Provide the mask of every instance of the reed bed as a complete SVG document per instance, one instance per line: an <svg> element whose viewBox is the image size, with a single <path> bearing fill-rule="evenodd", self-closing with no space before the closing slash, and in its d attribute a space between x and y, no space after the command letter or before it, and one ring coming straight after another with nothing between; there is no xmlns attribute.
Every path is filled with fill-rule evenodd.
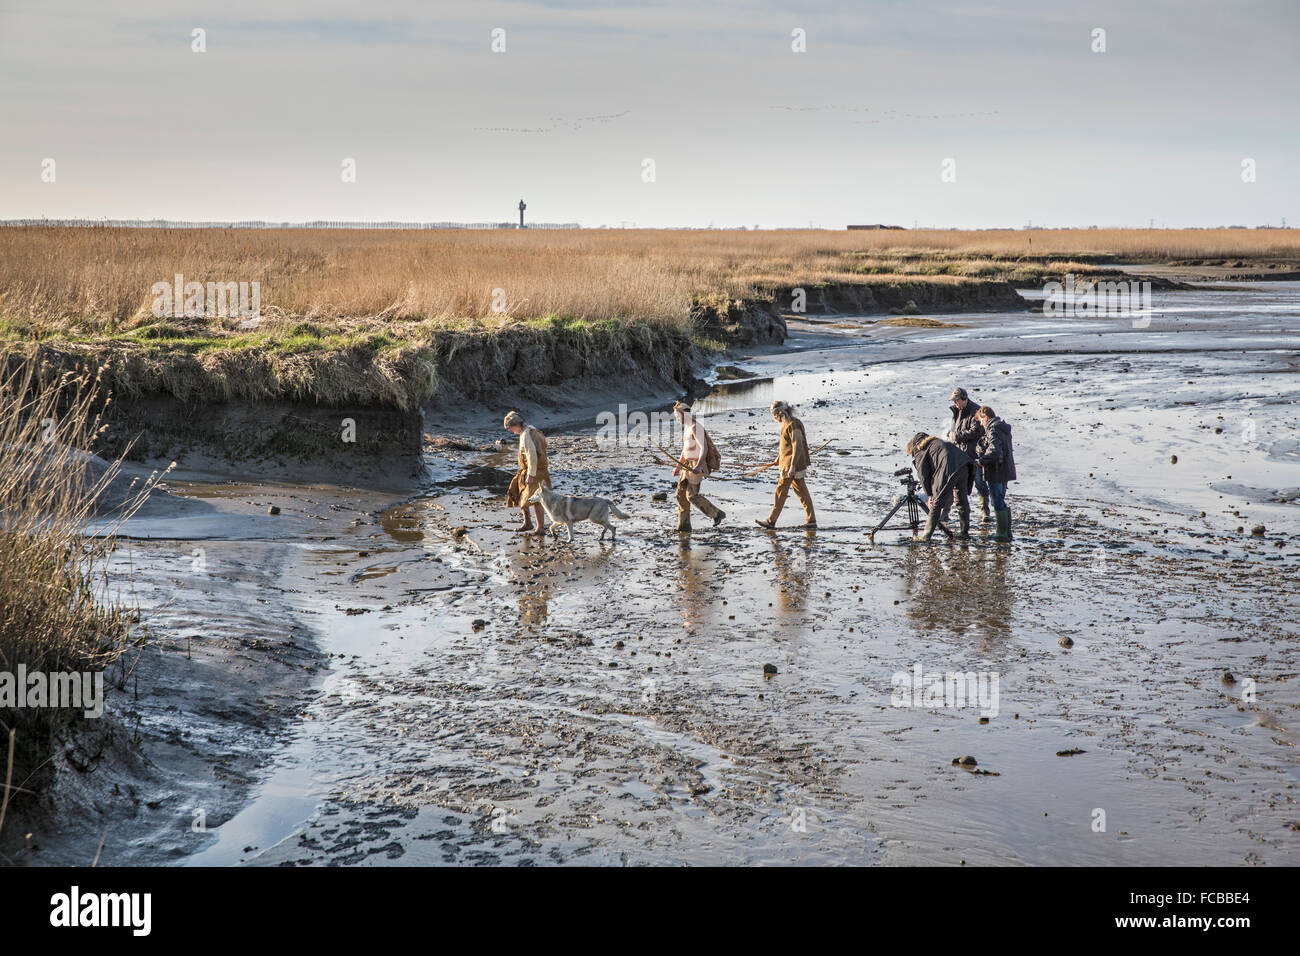
<svg viewBox="0 0 1300 956"><path fill-rule="evenodd" d="M132 610L111 599L107 570L119 525L141 506L160 476L132 483L123 481L120 461L106 463L88 453L101 427L106 404L98 378L87 371L66 371L40 364L11 362L0 366L0 671L16 675L21 664L28 673L94 672L107 670L131 643ZM9 782L1 801L38 789L49 773L51 755L57 750L59 737L69 724L83 718L80 711L44 707L0 709L0 747L12 751L3 769Z"/></svg>

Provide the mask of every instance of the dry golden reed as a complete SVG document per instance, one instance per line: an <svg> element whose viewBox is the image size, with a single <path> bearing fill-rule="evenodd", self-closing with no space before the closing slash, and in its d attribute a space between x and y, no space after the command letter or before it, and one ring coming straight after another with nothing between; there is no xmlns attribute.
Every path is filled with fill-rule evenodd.
<svg viewBox="0 0 1300 956"><path fill-rule="evenodd" d="M260 282L263 313L319 321L355 319L482 319L493 315L494 290L501 290L507 316L519 319L556 315L577 319L635 318L684 323L696 295L746 295L772 286L837 281L880 281L899 275L944 281L1005 275L1008 261L1035 261L1083 272L1091 256L1112 255L1126 261L1237 257L1292 258L1300 255L1300 232L1285 230L842 231L517 230L463 231L367 230L134 229L89 227L0 228L0 319L39 334L57 330L92 335L151 321L152 285L180 274L189 282Z"/></svg>
<svg viewBox="0 0 1300 956"><path fill-rule="evenodd" d="M107 463L87 453L99 431L104 405L97 379L84 372L65 372L31 363L0 363L0 671L15 673L21 664L30 672L101 671L118 658L129 641L130 614L110 597L107 567L119 526L142 505L158 476L122 487L120 461ZM48 756L64 723L76 717L56 708L0 709L0 732L16 741L12 787L20 791L32 790L48 769Z"/></svg>

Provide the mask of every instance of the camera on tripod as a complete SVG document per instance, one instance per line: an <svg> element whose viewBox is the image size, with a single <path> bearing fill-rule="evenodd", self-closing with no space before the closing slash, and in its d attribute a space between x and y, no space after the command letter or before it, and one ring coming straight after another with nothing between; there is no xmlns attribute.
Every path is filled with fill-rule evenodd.
<svg viewBox="0 0 1300 956"><path fill-rule="evenodd" d="M928 504L917 491L920 484L911 467L904 467L895 471L894 475L905 488L906 492L898 497L892 509L881 523L868 533L868 539L873 545L876 533L884 528L897 512L904 507L907 511L907 525L914 537L919 529L921 514L929 514ZM950 539L953 533L940 522L939 526Z"/></svg>

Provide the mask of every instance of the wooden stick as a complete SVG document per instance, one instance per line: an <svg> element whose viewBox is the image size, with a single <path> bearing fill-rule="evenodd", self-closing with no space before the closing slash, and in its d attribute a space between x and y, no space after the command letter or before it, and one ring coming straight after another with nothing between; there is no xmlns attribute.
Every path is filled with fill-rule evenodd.
<svg viewBox="0 0 1300 956"><path fill-rule="evenodd" d="M656 446L666 459L668 463L685 471L694 473L694 469L687 465L681 460L676 458L661 446L657 445ZM707 476L709 480L726 481L734 481L738 478L730 478L721 476L715 473L711 473ZM701 474L701 478L706 477Z"/></svg>
<svg viewBox="0 0 1300 956"><path fill-rule="evenodd" d="M778 461L774 461L745 473L742 477L750 477L777 465ZM835 439L830 439L825 442L815 450L809 453L810 458L824 449Z"/></svg>

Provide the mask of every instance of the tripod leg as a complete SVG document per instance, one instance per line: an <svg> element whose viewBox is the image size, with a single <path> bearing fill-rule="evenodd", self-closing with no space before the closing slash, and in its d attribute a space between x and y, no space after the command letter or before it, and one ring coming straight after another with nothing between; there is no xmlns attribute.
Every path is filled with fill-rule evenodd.
<svg viewBox="0 0 1300 956"><path fill-rule="evenodd" d="M905 502L898 502L890 512L886 516L883 521L869 533L869 538L874 536L874 534L885 527L888 522Z"/></svg>

